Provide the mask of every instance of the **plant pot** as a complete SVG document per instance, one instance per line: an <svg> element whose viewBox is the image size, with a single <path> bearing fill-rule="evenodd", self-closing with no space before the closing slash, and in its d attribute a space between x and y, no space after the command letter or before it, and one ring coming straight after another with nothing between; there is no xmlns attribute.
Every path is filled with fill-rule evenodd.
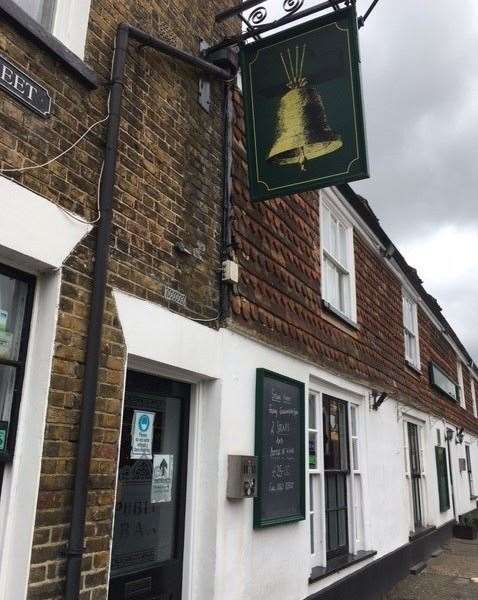
<svg viewBox="0 0 478 600"><path fill-rule="evenodd" d="M457 524L453 528L453 533L454 537L461 539L472 540L476 539L478 535L478 528L476 525L470 526Z"/></svg>

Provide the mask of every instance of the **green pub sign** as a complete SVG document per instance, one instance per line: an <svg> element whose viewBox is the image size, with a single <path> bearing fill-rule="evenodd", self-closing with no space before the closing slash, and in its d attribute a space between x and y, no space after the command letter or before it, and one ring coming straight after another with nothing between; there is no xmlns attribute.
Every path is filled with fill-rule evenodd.
<svg viewBox="0 0 478 600"><path fill-rule="evenodd" d="M250 193L252 200L256 201L366 178L368 171L360 77L356 9L349 7L242 47L241 56L247 143Z"/></svg>

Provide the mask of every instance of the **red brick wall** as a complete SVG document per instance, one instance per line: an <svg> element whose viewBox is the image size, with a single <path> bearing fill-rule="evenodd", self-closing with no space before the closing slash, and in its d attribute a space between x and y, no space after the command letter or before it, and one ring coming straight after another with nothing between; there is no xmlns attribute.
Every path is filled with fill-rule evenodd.
<svg viewBox="0 0 478 600"><path fill-rule="evenodd" d="M441 366L453 380L457 380L457 359L453 348L420 307L418 313L421 362L421 374L405 364L402 307L402 286L397 276L385 265L385 261L355 229L354 236L358 330L344 323L321 306L320 279L319 192L315 192L254 204L250 202L247 191L243 112L239 93L235 93L236 120L234 132L233 238L240 267L240 280L236 294L232 297L233 327L293 352L329 369L388 392L392 396L435 414L444 416L457 424L464 424L470 431L478 432L478 421L472 416L469 380L465 374L468 412L430 387L427 367L431 360Z"/></svg>

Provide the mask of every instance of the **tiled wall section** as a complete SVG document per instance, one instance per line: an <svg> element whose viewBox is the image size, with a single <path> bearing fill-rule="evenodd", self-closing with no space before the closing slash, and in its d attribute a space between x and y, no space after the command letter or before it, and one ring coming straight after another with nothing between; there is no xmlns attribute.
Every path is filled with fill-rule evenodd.
<svg viewBox="0 0 478 600"><path fill-rule="evenodd" d="M420 307L418 312L421 359L421 373L416 372L405 364L402 312L402 288L400 280L385 264L384 260L356 230L354 234L358 329L350 327L322 308L320 293L319 192L313 192L252 204L248 196L243 110L240 94L236 91L235 102L233 197L233 240L240 267L240 280L236 294L232 296L232 319L234 327L265 341L303 356L317 364L388 392L392 396L449 419L457 425L463 424L469 431L478 432L478 422L473 415L468 366L463 368L467 411L429 386L428 365L432 360L445 370L453 381L457 381L457 357L453 348Z"/></svg>

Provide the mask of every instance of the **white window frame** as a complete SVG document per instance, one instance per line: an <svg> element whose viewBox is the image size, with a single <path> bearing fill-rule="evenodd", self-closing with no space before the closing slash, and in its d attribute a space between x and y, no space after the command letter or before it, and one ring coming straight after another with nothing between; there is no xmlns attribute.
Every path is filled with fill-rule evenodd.
<svg viewBox="0 0 478 600"><path fill-rule="evenodd" d="M403 323L404 345L405 359L408 364L420 371L421 366L419 337L418 320L418 308L416 299L404 289L402 289L402 317ZM407 302L411 305L412 311L412 325L413 329L410 329L407 325L405 319L406 304ZM409 355L407 349L407 336L411 337L414 344L415 357Z"/></svg>
<svg viewBox="0 0 478 600"><path fill-rule="evenodd" d="M330 305L333 310L337 311L347 319L355 323L357 322L356 290L354 248L354 227L343 208L335 197L323 191L320 196L320 235L321 279L321 296L323 301ZM347 299L350 310L349 315L338 306L332 304L328 298L327 289L326 271L325 266L327 260L336 268L349 278L348 292L349 296ZM339 260L326 250L324 242L325 238L325 215L327 210L333 218L344 227L346 239L346 264L342 264Z"/></svg>
<svg viewBox="0 0 478 600"><path fill-rule="evenodd" d="M423 527L426 528L430 522L431 514L429 505L428 480L428 467L427 454L425 451L427 439L425 427L425 422L409 414L403 413L403 419L404 461L405 473L409 503L409 530L412 535L415 531L413 508L413 496L409 449L408 426L408 422L417 426L418 430L419 455L420 459L420 490Z"/></svg>
<svg viewBox="0 0 478 600"><path fill-rule="evenodd" d="M463 366L461 361L458 357L457 362L457 377L459 392L459 403L462 408L466 409L466 403L464 385L463 370Z"/></svg>
<svg viewBox="0 0 478 600"><path fill-rule="evenodd" d="M470 374L470 378L471 392L473 408L473 413L475 418L478 418L477 401L475 382L475 379L472 374Z"/></svg>
<svg viewBox="0 0 478 600"><path fill-rule="evenodd" d="M363 423L363 409L364 403L345 391L342 393L334 389L325 388L319 391L316 387L311 387L309 394L307 426L307 449L309 448L310 435L315 437L316 465L314 469L307 468L308 523L310 563L311 569L315 567L326 567L327 561L326 521L325 512L325 491L322 398L324 394L333 396L347 403L348 434L349 438L349 456L350 472L347 477L348 528L349 554L355 554L361 550L366 550L365 537L365 507L362 450L365 427ZM312 397L315 404L315 427L310 427L310 404ZM352 425L353 413L355 411L355 429ZM307 450L307 465L309 465L309 454Z"/></svg>
<svg viewBox="0 0 478 600"><path fill-rule="evenodd" d="M80 58L84 58L85 45L90 12L91 0L56 0L56 4L53 10L52 26L49 32Z"/></svg>

